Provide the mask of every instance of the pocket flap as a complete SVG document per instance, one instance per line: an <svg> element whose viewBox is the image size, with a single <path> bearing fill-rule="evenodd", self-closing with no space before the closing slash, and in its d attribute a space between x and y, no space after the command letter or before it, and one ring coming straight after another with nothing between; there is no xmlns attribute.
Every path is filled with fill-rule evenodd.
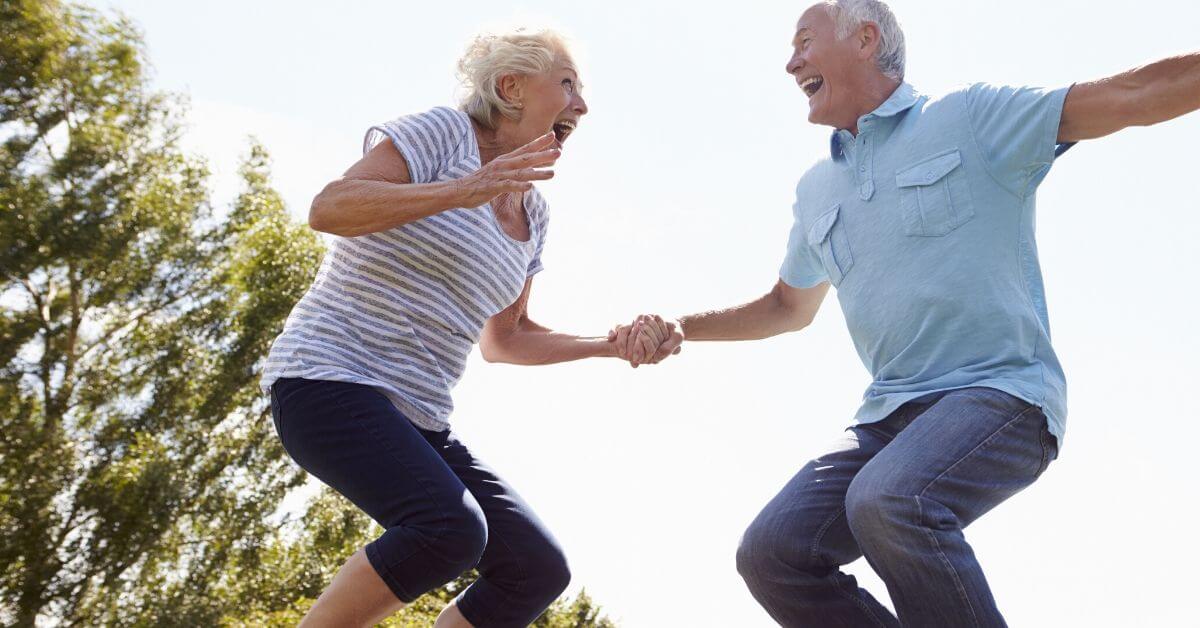
<svg viewBox="0 0 1200 628"><path fill-rule="evenodd" d="M840 203L815 220L808 233L808 244L815 246L823 242L828 238L833 226L839 217Z"/></svg>
<svg viewBox="0 0 1200 628"><path fill-rule="evenodd" d="M897 186L902 188L907 187L932 185L962 164L960 152L956 149L951 152L934 157L900 171L896 175Z"/></svg>

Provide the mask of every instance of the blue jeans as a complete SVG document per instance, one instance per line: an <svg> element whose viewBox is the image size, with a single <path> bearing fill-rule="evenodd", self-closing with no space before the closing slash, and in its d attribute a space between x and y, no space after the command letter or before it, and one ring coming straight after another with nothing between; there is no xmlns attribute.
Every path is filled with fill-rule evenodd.
<svg viewBox="0 0 1200 628"><path fill-rule="evenodd" d="M364 549L371 565L400 601L407 602L475 567L481 576L455 600L460 612L475 627L526 626L532 622L564 591L571 577L560 546L529 507L505 481L472 454L451 431L433 432L414 427L380 392L360 384L280 378L271 388L273 418L284 448L299 465L350 500L386 529L383 534Z"/></svg>
<svg viewBox="0 0 1200 628"><path fill-rule="evenodd" d="M761 512L745 532L737 552L737 567L757 601L782 626L857 627L956 627L1005 625L982 571L962 533L965 526L1035 481L1057 455L1057 444L1040 409L1015 397L990 388L969 388L942 393L904 405L883 421L852 427L834 449L805 465ZM863 555L886 585L898 615L898 620L840 568Z"/></svg>

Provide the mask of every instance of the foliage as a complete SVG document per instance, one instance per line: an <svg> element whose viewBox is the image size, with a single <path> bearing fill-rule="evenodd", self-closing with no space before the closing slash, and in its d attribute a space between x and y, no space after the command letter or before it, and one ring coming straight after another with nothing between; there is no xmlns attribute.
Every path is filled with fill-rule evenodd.
<svg viewBox="0 0 1200 628"><path fill-rule="evenodd" d="M264 396L257 387L259 365L292 306L312 280L323 249L312 231L290 220L280 197L270 186L267 150L254 142L242 166L243 191L224 215L209 206L206 165L180 150L184 106L179 98L149 90L140 34L128 20L51 0L0 0L0 391L0 622L18 625L53 623L92 625L294 625L344 559L376 533L371 522L337 495L322 490L296 516L288 516L283 501L306 481L275 439ZM387 623L392 626L425 625L471 580L469 575L423 598ZM560 602L537 626L609 626L585 594L570 603Z"/></svg>

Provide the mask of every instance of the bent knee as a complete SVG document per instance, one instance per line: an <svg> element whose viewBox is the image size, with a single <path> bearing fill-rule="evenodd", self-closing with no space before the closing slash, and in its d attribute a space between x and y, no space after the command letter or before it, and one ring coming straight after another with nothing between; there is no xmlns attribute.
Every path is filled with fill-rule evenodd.
<svg viewBox="0 0 1200 628"><path fill-rule="evenodd" d="M487 546L488 538L487 522L481 509L476 504L470 503L445 514L437 530L426 530L424 535L427 539L429 550L448 566L449 570L457 574L475 567Z"/></svg>
<svg viewBox="0 0 1200 628"><path fill-rule="evenodd" d="M860 543L876 537L885 538L892 536L899 530L914 524L914 517L918 515L917 497L905 494L901 491L891 490L886 486L852 482L846 496L846 517L851 530Z"/></svg>
<svg viewBox="0 0 1200 628"><path fill-rule="evenodd" d="M794 563L803 561L803 556L793 556L795 546L804 543L789 532L795 527L781 524L776 518L759 516L744 532L738 544L735 557L737 571L747 581L760 577L773 566L785 561Z"/></svg>
<svg viewBox="0 0 1200 628"><path fill-rule="evenodd" d="M572 579L569 564L563 551L557 544L549 544L535 553L533 558L529 576L533 583L533 587L548 601L552 601L564 592Z"/></svg>

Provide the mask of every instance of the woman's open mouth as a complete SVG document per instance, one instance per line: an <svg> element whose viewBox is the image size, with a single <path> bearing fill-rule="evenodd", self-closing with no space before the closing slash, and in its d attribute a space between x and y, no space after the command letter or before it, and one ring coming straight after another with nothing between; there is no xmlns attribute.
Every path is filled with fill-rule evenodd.
<svg viewBox="0 0 1200 628"><path fill-rule="evenodd" d="M555 122L552 127L555 136L558 143L561 145L566 139L577 127L577 122L574 120L568 119L564 119Z"/></svg>

